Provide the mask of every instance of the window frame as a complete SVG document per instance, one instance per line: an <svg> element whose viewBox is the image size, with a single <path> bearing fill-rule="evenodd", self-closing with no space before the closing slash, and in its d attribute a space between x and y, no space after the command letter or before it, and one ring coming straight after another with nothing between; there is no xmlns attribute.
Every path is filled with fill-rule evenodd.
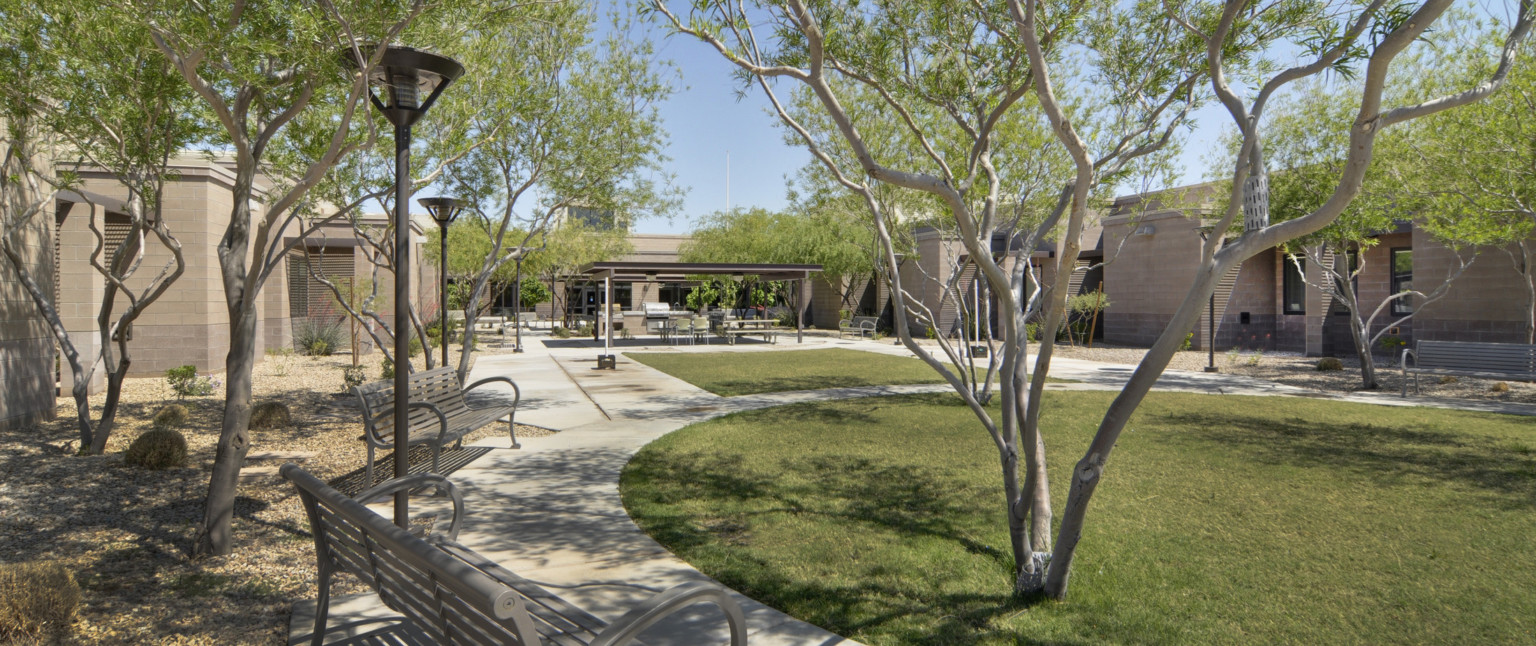
<svg viewBox="0 0 1536 646"><path fill-rule="evenodd" d="M1280 253L1282 265L1282 292L1281 297L1282 313L1286 315L1306 315L1306 290L1307 286L1302 272L1304 267L1297 265L1305 263L1304 259L1299 263L1291 258L1289 254ZM1298 307L1293 308L1288 297L1292 288L1293 274L1295 277L1295 281L1299 286L1301 297Z"/></svg>
<svg viewBox="0 0 1536 646"><path fill-rule="evenodd" d="M1408 282L1408 290L1412 289L1413 274L1412 267L1412 259L1413 247L1394 247L1389 249L1389 277L1390 291L1389 296L1397 294L1404 290L1399 287L1404 281ZM1414 313L1414 305L1411 296L1393 300L1390 307L1390 314L1396 316L1402 316ZM1409 269L1405 279L1397 271L1397 257L1399 253L1409 253Z"/></svg>

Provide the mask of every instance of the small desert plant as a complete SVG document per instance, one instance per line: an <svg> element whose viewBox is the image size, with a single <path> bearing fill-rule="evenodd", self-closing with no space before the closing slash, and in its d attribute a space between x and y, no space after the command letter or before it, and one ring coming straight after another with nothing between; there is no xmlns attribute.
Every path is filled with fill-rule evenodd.
<svg viewBox="0 0 1536 646"><path fill-rule="evenodd" d="M382 359L381 364L381 379L385 380L394 379L394 363L387 357Z"/></svg>
<svg viewBox="0 0 1536 646"><path fill-rule="evenodd" d="M183 425L189 420L189 412L185 406L178 404L171 404L161 409L153 418L152 423L155 428L175 428Z"/></svg>
<svg viewBox="0 0 1536 646"><path fill-rule="evenodd" d="M1181 351L1189 351L1192 347L1192 341L1194 333L1190 331L1186 336L1181 345L1179 349Z"/></svg>
<svg viewBox="0 0 1536 646"><path fill-rule="evenodd" d="M420 354L423 348L422 343L419 337L413 337L409 339L408 348L408 357L414 357Z"/></svg>
<svg viewBox="0 0 1536 646"><path fill-rule="evenodd" d="M172 429L156 429L145 432L136 438L124 454L124 463L152 470L160 470L168 468L185 466L187 456L187 444L181 433Z"/></svg>
<svg viewBox="0 0 1536 646"><path fill-rule="evenodd" d="M925 333L925 338L932 340L938 338L937 332L933 326L929 325L930 326L926 326Z"/></svg>
<svg viewBox="0 0 1536 646"><path fill-rule="evenodd" d="M60 563L48 561L0 564L0 640L9 641L34 637L45 632L62 633L73 620L81 599L80 589L71 572Z"/></svg>
<svg viewBox="0 0 1536 646"><path fill-rule="evenodd" d="M361 365L356 365L343 368L343 377L346 389L350 389L363 384L367 381L367 372L365 367Z"/></svg>
<svg viewBox="0 0 1536 646"><path fill-rule="evenodd" d="M557 338L566 339L571 337L571 331L567 328L563 326L556 326L552 328L552 335Z"/></svg>
<svg viewBox="0 0 1536 646"><path fill-rule="evenodd" d="M344 331L339 320L329 321L319 318L312 317L300 319L294 330L294 345L299 353L311 356L329 356L344 344Z"/></svg>
<svg viewBox="0 0 1536 646"><path fill-rule="evenodd" d="M1501 381L1495 383L1490 387L1489 391L1495 393L1506 393L1510 391L1510 385L1506 382Z"/></svg>
<svg viewBox="0 0 1536 646"><path fill-rule="evenodd" d="M1459 379L1455 376L1448 375L1444 375L1438 379L1438 383L1444 385L1459 383Z"/></svg>
<svg viewBox="0 0 1536 646"><path fill-rule="evenodd" d="M583 323L574 330L574 335L580 337L592 336L594 332L593 326L585 323Z"/></svg>
<svg viewBox="0 0 1536 646"><path fill-rule="evenodd" d="M290 409L284 404L280 402L262 402L253 408L249 426L253 429L273 429L291 426L292 418Z"/></svg>
<svg viewBox="0 0 1536 646"><path fill-rule="evenodd" d="M201 376L197 374L195 365L186 365L166 370L166 381L176 395L178 400L184 399L189 396L205 396L213 394L217 389L219 382L211 377Z"/></svg>
<svg viewBox="0 0 1536 646"><path fill-rule="evenodd" d="M1040 324L1037 322L1028 322L1025 327L1026 329L1026 340L1031 341L1040 341Z"/></svg>
<svg viewBox="0 0 1536 646"><path fill-rule="evenodd" d="M1234 347L1227 350L1226 356L1228 363L1235 363L1239 360L1241 353L1239 348Z"/></svg>
<svg viewBox="0 0 1536 646"><path fill-rule="evenodd" d="M1316 366L1316 370L1325 372L1330 371L1339 371L1343 370L1343 365L1341 360L1335 357L1324 357L1317 362Z"/></svg>
<svg viewBox="0 0 1536 646"><path fill-rule="evenodd" d="M1249 358L1246 365L1257 367L1261 363L1264 353L1262 349L1255 349L1253 353Z"/></svg>
<svg viewBox="0 0 1536 646"><path fill-rule="evenodd" d="M1380 339L1378 346L1389 353L1395 353L1397 349L1407 346L1407 342L1399 336L1387 335Z"/></svg>

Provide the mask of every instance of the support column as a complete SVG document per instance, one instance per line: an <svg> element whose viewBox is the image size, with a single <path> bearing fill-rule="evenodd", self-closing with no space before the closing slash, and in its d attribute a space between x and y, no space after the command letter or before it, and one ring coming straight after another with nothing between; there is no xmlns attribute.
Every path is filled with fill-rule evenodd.
<svg viewBox="0 0 1536 646"><path fill-rule="evenodd" d="M797 343L803 343L803 328L805 316L805 311L809 301L806 290L809 284L809 272L806 272L797 282L795 291L796 301L796 317Z"/></svg>

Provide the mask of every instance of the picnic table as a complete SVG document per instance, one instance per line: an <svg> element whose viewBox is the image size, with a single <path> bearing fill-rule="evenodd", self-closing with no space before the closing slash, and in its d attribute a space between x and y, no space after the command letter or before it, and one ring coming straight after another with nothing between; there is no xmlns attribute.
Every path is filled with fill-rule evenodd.
<svg viewBox="0 0 1536 646"><path fill-rule="evenodd" d="M765 342L776 343L777 332L776 327L777 321L770 319L732 319L728 318L719 322L717 333L726 338L729 344L734 344L739 336L761 335Z"/></svg>

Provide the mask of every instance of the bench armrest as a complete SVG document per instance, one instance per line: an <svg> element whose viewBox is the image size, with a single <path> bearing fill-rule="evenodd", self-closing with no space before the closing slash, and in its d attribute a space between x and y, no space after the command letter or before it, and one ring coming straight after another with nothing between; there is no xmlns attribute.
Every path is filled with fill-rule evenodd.
<svg viewBox="0 0 1536 646"><path fill-rule="evenodd" d="M465 393L485 384L495 382L503 382L511 386L514 391L514 401L512 405L514 412L520 401L520 389L516 383L508 377L500 376L493 376L476 381L463 389Z"/></svg>
<svg viewBox="0 0 1536 646"><path fill-rule="evenodd" d="M1402 353L1400 359L1400 366L1405 369L1407 368L1408 364L1407 362L1410 355L1412 356L1416 366L1417 360L1417 353L1410 349L1405 348Z"/></svg>
<svg viewBox="0 0 1536 646"><path fill-rule="evenodd" d="M717 585L695 582L677 585L658 594L613 622L592 641L588 646L620 646L631 642L646 629L661 620L698 602L710 602L721 608L725 615L730 630L732 646L747 646L747 627L741 608L725 589Z"/></svg>
<svg viewBox="0 0 1536 646"><path fill-rule="evenodd" d="M439 441L448 433L448 424L447 417L440 408L429 402L408 402L407 409L426 408L437 416L439 423ZM376 425L370 420L365 426L364 439L375 446L382 447L389 447L394 445L392 434L387 438L377 433ZM391 407L373 419L377 419L383 415L394 415Z"/></svg>
<svg viewBox="0 0 1536 646"><path fill-rule="evenodd" d="M876 330L876 322L871 320L862 321L859 325L860 329L872 330Z"/></svg>
<svg viewBox="0 0 1536 646"><path fill-rule="evenodd" d="M450 541L456 541L464 513L463 497L457 488L446 478L440 475L429 473L424 473L386 481L362 492L354 499L360 504L365 505L392 497L395 492L403 490L407 491L421 487L432 487L434 497L449 497L453 505L453 513L447 533L442 536Z"/></svg>

